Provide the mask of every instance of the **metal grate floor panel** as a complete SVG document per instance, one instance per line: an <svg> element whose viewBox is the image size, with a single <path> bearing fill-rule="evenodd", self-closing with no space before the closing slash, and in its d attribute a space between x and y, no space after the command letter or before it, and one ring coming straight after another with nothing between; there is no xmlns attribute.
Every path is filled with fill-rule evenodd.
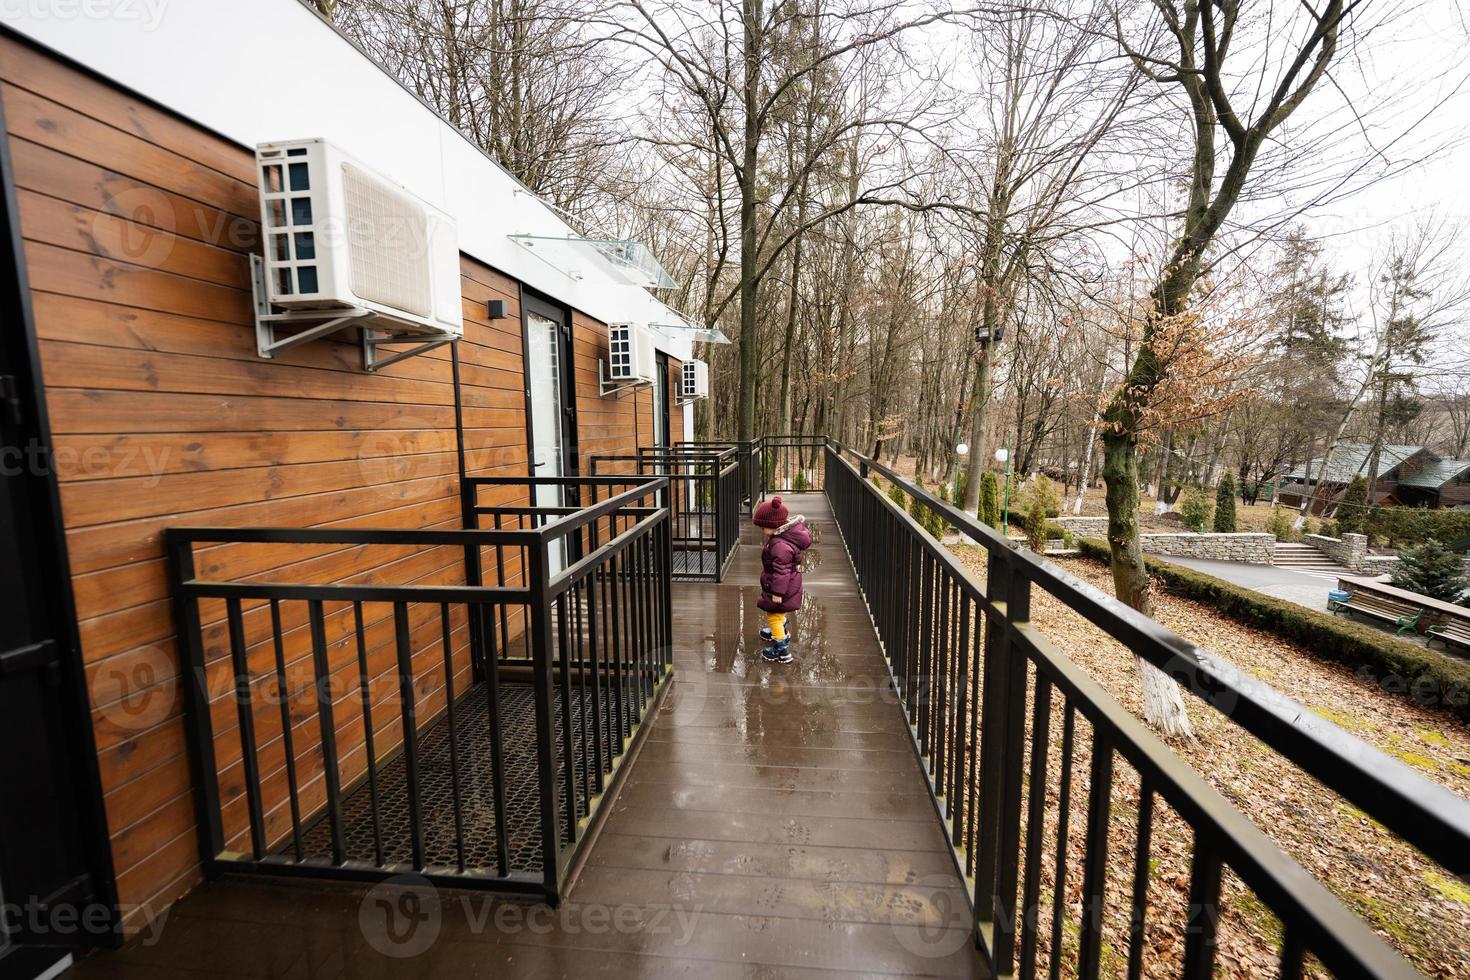
<svg viewBox="0 0 1470 980"><path fill-rule="evenodd" d="M539 832L535 707L531 686L502 682L500 698L509 871L539 872L542 868ZM462 805L466 868L499 874L487 686L478 683L456 706L459 789ZM419 779L425 860L428 865L455 867L458 863L448 716L443 716L419 734ZM387 762L378 762L377 781L383 860L388 864L412 862L412 846L406 758L401 752ZM372 790L366 778L342 799L346 858L376 864ZM331 826L324 812L303 825L302 837L306 858L331 859ZM592 748L592 732L583 740L584 720L591 712L573 704L572 719L577 751L578 819L586 815L588 802L581 790L585 756ZM564 761L561 755L562 719L561 696L556 694L553 709L556 730L558 807L565 823ZM615 741L608 737L615 699L604 695L602 772L611 772ZM289 838L277 853L295 856L294 844ZM589 707L592 693L573 696Z"/></svg>
<svg viewBox="0 0 1470 980"><path fill-rule="evenodd" d="M673 575L675 579L696 578L713 580L718 578L720 562L718 554L713 550L691 550L675 548L672 555Z"/></svg>

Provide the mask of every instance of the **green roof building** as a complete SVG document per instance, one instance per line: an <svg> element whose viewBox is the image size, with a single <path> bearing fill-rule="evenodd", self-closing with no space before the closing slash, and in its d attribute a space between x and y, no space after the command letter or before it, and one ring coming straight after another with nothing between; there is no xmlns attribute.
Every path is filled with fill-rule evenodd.
<svg viewBox="0 0 1470 980"><path fill-rule="evenodd" d="M1424 446L1385 444L1380 449L1375 484L1375 503L1438 508L1470 504L1470 460L1443 459ZM1340 444L1331 452L1325 475L1321 475L1322 461L1321 456L1287 472L1278 498L1283 505L1300 506L1304 498L1311 496L1319 477L1324 485L1314 510L1322 510L1339 496L1356 475L1367 477L1372 448L1370 444Z"/></svg>

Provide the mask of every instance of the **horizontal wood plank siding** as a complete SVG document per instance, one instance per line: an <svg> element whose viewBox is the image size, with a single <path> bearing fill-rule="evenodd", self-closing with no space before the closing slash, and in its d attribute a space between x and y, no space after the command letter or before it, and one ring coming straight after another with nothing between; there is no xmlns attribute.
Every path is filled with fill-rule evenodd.
<svg viewBox="0 0 1470 980"><path fill-rule="evenodd" d="M259 247L252 153L10 37L0 36L0 82L31 288L113 853L128 929L136 929L201 879L162 530L187 525L450 529L460 524L451 354L444 348L366 375L356 343L318 341L261 361L255 352L248 256ZM467 337L458 345L467 466L476 475L524 475L527 470L525 395L518 282L465 256L460 264ZM200 563L214 575L282 576L426 583L463 581L462 559L453 549L228 546L200 550ZM597 385L597 360L606 356L605 326L579 313L573 317L580 453L629 453L652 432L650 394L603 399ZM227 832L238 837L245 826L235 709L223 696L229 685L223 604L204 603L205 647L213 691ZM337 606L326 616L346 779L364 764L350 607ZM425 672L420 715L444 703L439 622L426 606L413 617L415 658ZM274 833L284 827L280 716L273 708L255 717ZM392 677L391 621L382 607L365 609L372 674ZM288 675L310 677L308 632L299 605L284 608ZM272 654L267 607L246 605L245 626L252 664L266 670ZM320 766L314 714L292 701L297 755ZM373 714L380 750L397 738L398 713L391 705ZM468 683L462 611L452 623L458 689ZM509 318L488 320L489 300L506 301ZM520 556L507 556L507 581L519 581ZM321 797L320 779L308 787L308 806ZM392 684L379 684L373 697L390 698Z"/></svg>

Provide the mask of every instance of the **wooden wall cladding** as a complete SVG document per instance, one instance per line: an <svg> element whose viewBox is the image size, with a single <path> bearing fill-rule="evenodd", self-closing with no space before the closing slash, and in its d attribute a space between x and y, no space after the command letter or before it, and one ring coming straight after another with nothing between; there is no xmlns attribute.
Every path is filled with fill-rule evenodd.
<svg viewBox="0 0 1470 980"><path fill-rule="evenodd" d="M133 930L201 880L161 531L180 525L453 528L459 520L452 366L447 348L407 360L373 376L363 373L354 343L313 342L265 362L255 355L247 256L259 247L253 157L249 151L7 36L0 36L0 92L12 154L77 607L119 892ZM461 259L466 336L459 346L468 468L476 474L522 475L527 471L525 400L517 282L475 261ZM239 546L201 550L200 563L220 573L270 578L289 564L293 574L429 583L463 581L459 557L447 549L306 548L271 556ZM597 358L606 356L605 327L578 313L574 333L580 453L630 452L651 433L651 397L601 398L597 386ZM443 696L437 623L415 621L417 657L426 665L424 697ZM258 717L266 781L280 798L279 715ZM360 766L361 716L347 708L342 717L344 763ZM265 607L246 607L247 640L261 657L269 634ZM353 672L340 608L331 622L334 671ZM222 607L206 611L206 656L216 659L224 650ZM239 759L223 748L233 735L232 710L217 714L221 768L228 778ZM243 828L243 801L232 789L226 829ZM301 671L301 623L291 623L291 671ZM510 317L492 322L485 317L487 300L505 300ZM318 748L307 724L295 741L303 760ZM391 744L396 711L373 714ZM511 561L506 579L518 582L520 562Z"/></svg>

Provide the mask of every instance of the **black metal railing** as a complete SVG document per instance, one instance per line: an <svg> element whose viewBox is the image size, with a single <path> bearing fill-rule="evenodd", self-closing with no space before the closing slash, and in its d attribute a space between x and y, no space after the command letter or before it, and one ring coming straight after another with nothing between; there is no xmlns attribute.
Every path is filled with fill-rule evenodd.
<svg viewBox="0 0 1470 980"><path fill-rule="evenodd" d="M1087 586L871 460L828 445L825 488L893 675L895 687L960 869L973 879L972 903L977 938L997 975L1097 976L1101 967L1137 978L1145 967L1145 934L1182 936L1182 975L1205 978L1214 970L1225 879L1237 882L1280 922L1279 969L1283 977L1301 976L1305 963L1316 963L1338 976L1414 976L1411 966L1181 758L1117 702L1030 620L1031 596L1039 589L1178 683L1291 763L1457 877L1470 872L1470 804L1245 674L1218 662L1152 620ZM877 476L899 487L983 548L988 566L983 584L869 479ZM1161 833L1188 832L1188 904L1149 891ZM1109 894L1110 864L1127 885ZM1080 868L1080 897L1066 887ZM1084 806L1080 828L1071 811Z"/></svg>
<svg viewBox="0 0 1470 980"><path fill-rule="evenodd" d="M809 492L822 492L825 488L825 448L828 440L819 436L781 435L766 435L756 441L755 452L759 460L761 496Z"/></svg>
<svg viewBox="0 0 1470 980"><path fill-rule="evenodd" d="M760 476L759 457L756 447L759 440L683 440L673 443L672 448L675 453L689 451L704 452L732 450L739 466L739 477L741 508L748 515L760 495Z"/></svg>
<svg viewBox="0 0 1470 980"><path fill-rule="evenodd" d="M628 475L622 476L516 477L465 477L461 482L462 525L468 530L541 530L628 490L644 486L653 477ZM572 527L564 527L547 548L554 569L599 548L603 542L626 530L634 516L620 507ZM523 584L524 561L505 539L466 548L466 583ZM486 639L485 650L493 651L502 663L529 658L524 622L505 605L499 606L489 625L496 631ZM652 506L663 506L658 494L649 492L646 501Z"/></svg>
<svg viewBox="0 0 1470 980"><path fill-rule="evenodd" d="M601 817L599 805L671 675L670 523L668 509L656 504L669 482L649 478L620 491L610 483L595 488L604 498L576 508L514 503L534 499L547 480L481 480L512 496L476 508L516 527L487 530L373 530L174 528L166 532L179 639L204 866L210 875L224 871L373 880L413 871L440 885L527 891L558 901L585 834Z"/></svg>
<svg viewBox="0 0 1470 980"><path fill-rule="evenodd" d="M738 545L742 507L739 462L735 450L727 448L704 450L675 450L648 446L630 455L593 455L590 462L592 473L601 479L616 474L624 478L658 476L669 479L669 491L659 501L670 510L673 574L676 579L688 581L721 581Z"/></svg>

